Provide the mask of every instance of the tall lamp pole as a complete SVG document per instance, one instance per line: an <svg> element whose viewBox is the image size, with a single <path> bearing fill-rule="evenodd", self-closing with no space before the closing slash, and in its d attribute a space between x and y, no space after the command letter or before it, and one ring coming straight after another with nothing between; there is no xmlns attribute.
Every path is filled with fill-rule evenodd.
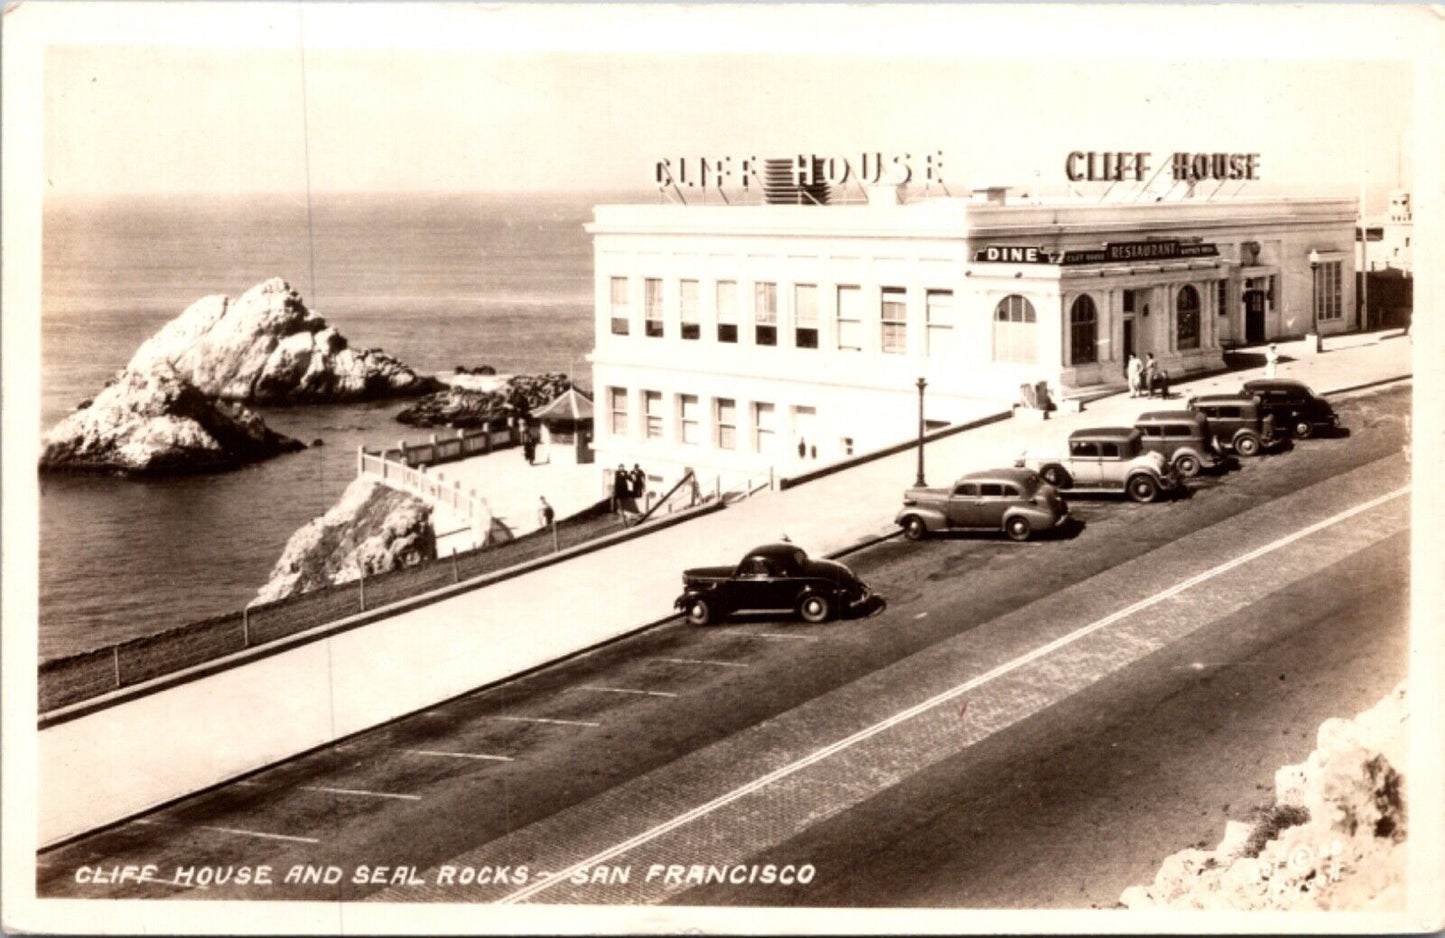
<svg viewBox="0 0 1445 938"><path fill-rule="evenodd" d="M1311 249L1308 258L1311 271L1312 287L1311 321L1312 323L1311 332L1314 344L1314 351L1318 351L1319 347L1317 290L1318 286L1317 277L1317 272L1320 262L1320 256L1317 250Z"/></svg>
<svg viewBox="0 0 1445 938"><path fill-rule="evenodd" d="M916 384L919 396L918 425L917 470L916 487L926 487L924 468L924 435L925 431L924 414L924 393L927 382L923 377L918 377Z"/></svg>

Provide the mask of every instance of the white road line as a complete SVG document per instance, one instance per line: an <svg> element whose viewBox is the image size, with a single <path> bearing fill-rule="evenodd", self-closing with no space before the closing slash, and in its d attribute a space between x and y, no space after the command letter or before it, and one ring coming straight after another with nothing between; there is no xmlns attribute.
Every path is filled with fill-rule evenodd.
<svg viewBox="0 0 1445 938"><path fill-rule="evenodd" d="M274 840L315 844L320 842L317 838L278 834L217 826L199 825L196 829Z"/></svg>
<svg viewBox="0 0 1445 938"><path fill-rule="evenodd" d="M624 694L643 695L672 698L678 695L674 693L662 692L634 689L605 687L589 685L580 685L577 689L603 692Z"/></svg>
<svg viewBox="0 0 1445 938"><path fill-rule="evenodd" d="M493 755L456 752L414 749L403 749L399 751L411 754L426 756L462 758L468 759L507 762L514 761L512 757Z"/></svg>
<svg viewBox="0 0 1445 938"><path fill-rule="evenodd" d="M158 821L143 819L134 819L129 823L145 826L160 826Z"/></svg>
<svg viewBox="0 0 1445 938"><path fill-rule="evenodd" d="M303 786L302 790L335 794L374 797L418 801L422 799L418 795L370 791L320 786Z"/></svg>
<svg viewBox="0 0 1445 938"><path fill-rule="evenodd" d="M702 659L659 657L652 660L672 663L721 666L725 667L744 668L750 666L745 663L733 662L710 659Z"/></svg>
<svg viewBox="0 0 1445 938"><path fill-rule="evenodd" d="M516 904L569 879L576 874L628 852L838 753L1010 673L1100 630L1236 568L1409 492L1411 487L1406 486L1346 510L1218 565L1034 649L993 669L760 777L637 835L501 898L498 904Z"/></svg>
<svg viewBox="0 0 1445 938"><path fill-rule="evenodd" d="M492 719L504 721L545 724L592 727L598 727L602 724L597 722L544 718L509 716L496 716Z"/></svg>
<svg viewBox="0 0 1445 938"><path fill-rule="evenodd" d="M915 620L920 619L927 617L929 613L925 611L926 612L921 612L915 615L914 618Z"/></svg>
<svg viewBox="0 0 1445 938"><path fill-rule="evenodd" d="M757 632L745 632L740 634L750 635L761 638L798 640L811 641L819 641L819 636L796 634Z"/></svg>

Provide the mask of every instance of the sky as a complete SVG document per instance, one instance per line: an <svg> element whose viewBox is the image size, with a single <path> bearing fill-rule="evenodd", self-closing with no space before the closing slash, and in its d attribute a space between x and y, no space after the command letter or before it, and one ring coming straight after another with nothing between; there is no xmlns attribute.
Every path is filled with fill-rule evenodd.
<svg viewBox="0 0 1445 938"><path fill-rule="evenodd" d="M616 41L560 28L528 31L525 18L498 27L476 8L460 20L413 20L405 30L364 29L335 11L273 3L265 16L247 16L234 45L217 40L226 30L189 29L112 36L76 29L47 48L43 71L43 163L46 191L58 194L197 192L646 190L657 158L864 153L943 153L943 179L952 189L993 182L1063 194L1065 159L1070 151L1150 151L1156 167L1174 151L1260 153L1261 178L1248 192L1301 195L1355 193L1367 172L1372 197L1411 178L1413 70L1406 57L1360 59L1370 45L1315 43L1271 55L1272 45L1208 40L1233 36L1233 20L1180 10L1120 35L1117 8L1083 18L1072 34L1068 23L967 19L942 21L936 31L885 10L879 43L778 41L836 17L829 7L806 7L774 22L766 9L735 8L710 20L683 16ZM722 41L698 43L720 21ZM155 25L165 13L149 8L140 21ZM1200 57L1207 48L1235 57ZM549 13L537 26L558 26Z"/></svg>

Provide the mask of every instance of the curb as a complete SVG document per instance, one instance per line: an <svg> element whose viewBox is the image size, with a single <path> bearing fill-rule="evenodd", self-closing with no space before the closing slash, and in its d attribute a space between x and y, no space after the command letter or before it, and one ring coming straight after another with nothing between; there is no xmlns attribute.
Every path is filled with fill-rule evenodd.
<svg viewBox="0 0 1445 938"><path fill-rule="evenodd" d="M1322 396L1326 397L1379 387L1412 380L1413 372L1402 375L1381 379L1322 392Z"/></svg>

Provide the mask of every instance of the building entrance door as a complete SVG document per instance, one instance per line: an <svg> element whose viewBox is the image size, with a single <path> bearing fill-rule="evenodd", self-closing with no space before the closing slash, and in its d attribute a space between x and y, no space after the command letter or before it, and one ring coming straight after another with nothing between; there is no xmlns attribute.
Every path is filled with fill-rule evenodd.
<svg viewBox="0 0 1445 938"><path fill-rule="evenodd" d="M1265 316L1266 294L1261 290L1250 290L1245 293L1245 336L1246 344L1256 344L1264 342L1266 337Z"/></svg>
<svg viewBox="0 0 1445 938"><path fill-rule="evenodd" d="M1134 330L1135 322L1133 317L1126 317L1123 321L1123 351L1120 362L1121 369L1127 374L1127 365L1129 357L1136 353Z"/></svg>

